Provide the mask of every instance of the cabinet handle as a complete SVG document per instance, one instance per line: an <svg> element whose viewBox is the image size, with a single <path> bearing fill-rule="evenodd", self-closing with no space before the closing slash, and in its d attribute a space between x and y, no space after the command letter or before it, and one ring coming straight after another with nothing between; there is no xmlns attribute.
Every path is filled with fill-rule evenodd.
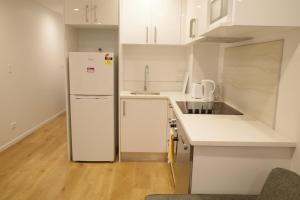
<svg viewBox="0 0 300 200"><path fill-rule="evenodd" d="M148 37L149 39L149 27L147 25L146 30L146 43L150 42L149 41Z"/></svg>
<svg viewBox="0 0 300 200"><path fill-rule="evenodd" d="M189 147L185 142L182 137L181 135L180 138L182 142L184 150L188 150L188 146Z"/></svg>
<svg viewBox="0 0 300 200"><path fill-rule="evenodd" d="M184 144L184 150L188 150L188 145L186 144Z"/></svg>
<svg viewBox="0 0 300 200"><path fill-rule="evenodd" d="M86 16L86 22L88 23L89 22L88 13L89 5L86 5L86 13L85 18Z"/></svg>
<svg viewBox="0 0 300 200"><path fill-rule="evenodd" d="M192 18L190 21L190 38L192 38L196 37L195 29L196 21L197 21L196 18Z"/></svg>
<svg viewBox="0 0 300 200"><path fill-rule="evenodd" d="M97 13L97 5L94 5L94 22L97 23L98 22Z"/></svg>
<svg viewBox="0 0 300 200"><path fill-rule="evenodd" d="M157 27L155 25L154 30L154 42L157 43Z"/></svg>
<svg viewBox="0 0 300 200"><path fill-rule="evenodd" d="M124 117L126 115L125 110L126 112L126 107L125 109L126 105L126 101L123 101L123 115Z"/></svg>

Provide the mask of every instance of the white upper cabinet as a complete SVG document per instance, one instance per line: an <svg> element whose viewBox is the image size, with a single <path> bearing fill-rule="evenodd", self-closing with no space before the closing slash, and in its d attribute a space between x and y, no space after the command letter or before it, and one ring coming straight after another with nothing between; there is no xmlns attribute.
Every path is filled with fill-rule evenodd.
<svg viewBox="0 0 300 200"><path fill-rule="evenodd" d="M121 21L120 25L121 33L121 43L126 44L181 44L181 0L121 0L121 7L120 5L121 13Z"/></svg>
<svg viewBox="0 0 300 200"><path fill-rule="evenodd" d="M239 0L235 0L229 5L234 7L229 10L232 16L232 23L236 25L248 25L269 26L300 26L300 16L299 12L300 8L300 1L298 0Z"/></svg>
<svg viewBox="0 0 300 200"><path fill-rule="evenodd" d="M186 28L185 37L187 43L191 42L195 40L204 33L206 32L207 28L207 0L186 0Z"/></svg>
<svg viewBox="0 0 300 200"><path fill-rule="evenodd" d="M181 0L152 0L153 4L152 21L153 41L151 41L155 44L180 44L181 42Z"/></svg>
<svg viewBox="0 0 300 200"><path fill-rule="evenodd" d="M120 5L120 17L121 41L122 43L135 44L145 44L150 43L150 8L150 2L146 0L121 0Z"/></svg>
<svg viewBox="0 0 300 200"><path fill-rule="evenodd" d="M72 25L118 25L118 0L65 0L65 23Z"/></svg>
<svg viewBox="0 0 300 200"><path fill-rule="evenodd" d="M90 0L65 0L65 23L68 24L90 24L90 17L91 19L90 12Z"/></svg>
<svg viewBox="0 0 300 200"><path fill-rule="evenodd" d="M300 5L300 0L207 0L208 11L207 20L208 30L205 36L216 37L247 37L256 36L262 33L267 34L276 31L285 30L292 27L300 27L300 17L299 13Z"/></svg>
<svg viewBox="0 0 300 200"><path fill-rule="evenodd" d="M95 24L99 24L110 25L118 25L118 11L119 9L118 0L92 0L93 12L91 12L95 15L91 17L93 19Z"/></svg>

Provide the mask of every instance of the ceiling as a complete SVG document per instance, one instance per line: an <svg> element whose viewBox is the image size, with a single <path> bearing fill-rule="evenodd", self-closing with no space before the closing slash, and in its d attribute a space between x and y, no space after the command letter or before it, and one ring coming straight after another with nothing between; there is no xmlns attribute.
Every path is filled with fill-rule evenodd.
<svg viewBox="0 0 300 200"><path fill-rule="evenodd" d="M63 2L65 1L61 0L35 0L36 2L41 4L43 6L48 8L53 11L58 13L63 14Z"/></svg>

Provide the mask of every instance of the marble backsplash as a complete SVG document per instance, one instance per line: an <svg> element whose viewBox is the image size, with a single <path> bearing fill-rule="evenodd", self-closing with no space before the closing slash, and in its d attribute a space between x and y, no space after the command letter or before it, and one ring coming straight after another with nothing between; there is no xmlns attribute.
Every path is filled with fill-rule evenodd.
<svg viewBox="0 0 300 200"><path fill-rule="evenodd" d="M262 121L273 128L276 112L277 97L283 49L283 40L278 40L276 41L246 45L226 48L224 58L223 81L223 96L225 101L231 104L239 109L243 112L248 114Z"/></svg>

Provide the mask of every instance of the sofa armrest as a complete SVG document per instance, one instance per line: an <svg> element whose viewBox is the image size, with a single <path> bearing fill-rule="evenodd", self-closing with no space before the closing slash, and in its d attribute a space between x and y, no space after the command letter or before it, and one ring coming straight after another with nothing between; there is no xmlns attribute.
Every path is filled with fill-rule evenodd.
<svg viewBox="0 0 300 200"><path fill-rule="evenodd" d="M146 196L145 200L257 200L258 195L210 195L202 194L196 195L196 194L194 195L150 195Z"/></svg>

